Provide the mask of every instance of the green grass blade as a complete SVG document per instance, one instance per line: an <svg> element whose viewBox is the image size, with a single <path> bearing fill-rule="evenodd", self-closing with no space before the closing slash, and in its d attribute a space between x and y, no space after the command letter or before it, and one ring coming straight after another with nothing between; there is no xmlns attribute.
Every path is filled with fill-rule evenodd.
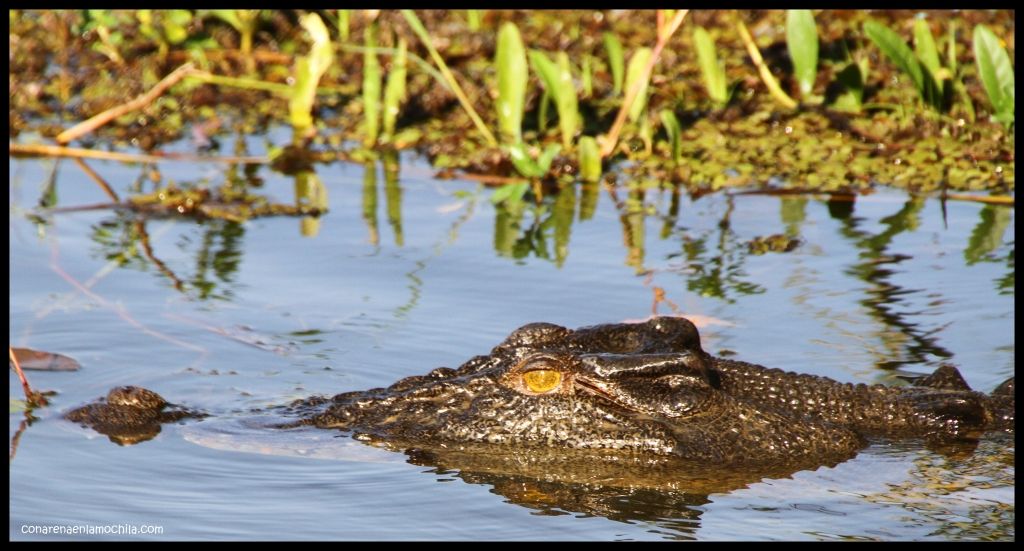
<svg viewBox="0 0 1024 551"><path fill-rule="evenodd" d="M526 54L519 32L515 24L509 22L502 26L498 36L495 57L498 85L498 96L496 104L499 130L506 143L517 143L521 141L521 131L528 78Z"/></svg>
<svg viewBox="0 0 1024 551"><path fill-rule="evenodd" d="M807 97L811 94L817 75L817 66L819 50L818 36L814 18L810 10L787 10L786 30L787 46L794 68L794 74L798 83L802 96Z"/></svg>
<svg viewBox="0 0 1024 551"><path fill-rule="evenodd" d="M644 70L652 55L651 48L644 47L636 50L630 60L627 69L625 83L626 89L632 89L636 82L643 76ZM631 122L636 123L640 118L646 108L649 83L649 78L647 82L643 82L632 104L629 109L629 118Z"/></svg>
<svg viewBox="0 0 1024 551"><path fill-rule="evenodd" d="M578 154L579 172L581 179L587 182L595 182L599 180L602 172L600 152L595 138L591 136L584 136L580 138L578 145Z"/></svg>
<svg viewBox="0 0 1024 551"><path fill-rule="evenodd" d="M612 74L613 88L613 95L619 95L622 93L625 63L624 51L620 41L610 32L603 33L603 42L609 58L609 67Z"/></svg>
<svg viewBox="0 0 1024 551"><path fill-rule="evenodd" d="M682 159L682 146L681 127L675 114L669 110L662 110L659 114L662 123L670 142L672 153L672 158L674 162L678 164Z"/></svg>
<svg viewBox="0 0 1024 551"><path fill-rule="evenodd" d="M916 19L914 26L914 40L915 52L918 58L925 67L930 72L932 77L937 82L941 81L939 80L941 65L937 47L928 24L924 19Z"/></svg>
<svg viewBox="0 0 1024 551"><path fill-rule="evenodd" d="M397 118L400 111L400 106L406 95L407 61L407 46L404 39L399 39L398 52L393 59L385 87L383 123L385 137L389 138L394 135Z"/></svg>
<svg viewBox="0 0 1024 551"><path fill-rule="evenodd" d="M1015 79L1012 64L1006 50L1002 47L998 38L993 32L983 25L979 25L974 29L973 40L974 53L978 72L994 111L995 118L1008 125L1013 123L1014 117Z"/></svg>
<svg viewBox="0 0 1024 551"><path fill-rule="evenodd" d="M377 55L368 49L364 54L362 93L364 118L364 144L369 147L375 144L379 135L382 77L380 65ZM376 36L378 27L376 21L367 26L364 30L364 40L367 48L376 48Z"/></svg>
<svg viewBox="0 0 1024 551"><path fill-rule="evenodd" d="M723 67L718 58L714 42L709 33L702 26L694 29L693 38L698 57L698 61L708 94L714 103L723 107L728 101L728 94L726 78Z"/></svg>

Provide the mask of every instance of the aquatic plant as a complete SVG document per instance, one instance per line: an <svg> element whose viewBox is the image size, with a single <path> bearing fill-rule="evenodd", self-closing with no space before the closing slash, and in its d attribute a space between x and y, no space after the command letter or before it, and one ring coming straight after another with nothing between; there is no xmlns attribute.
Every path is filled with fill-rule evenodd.
<svg viewBox="0 0 1024 551"><path fill-rule="evenodd" d="M383 109L383 137L388 141L394 136L397 118L400 111L400 107L406 96L407 62L407 46L404 39L399 39L396 55L392 59L385 87Z"/></svg>
<svg viewBox="0 0 1024 551"><path fill-rule="evenodd" d="M560 145L556 144L549 144L535 159L530 156L529 147L522 143L517 143L506 148L510 156L510 158L517 171L522 175L529 178L541 178L547 174L555 157L562 149Z"/></svg>
<svg viewBox="0 0 1024 551"><path fill-rule="evenodd" d="M313 131L312 110L319 81L333 61L334 54L327 30L319 16L314 12L300 17L300 23L312 39L309 56L297 56L294 74L295 81L289 103L289 116L296 139L307 136Z"/></svg>
<svg viewBox="0 0 1024 551"><path fill-rule="evenodd" d="M124 35L118 28L121 23L121 18L117 11L111 10L99 10L91 9L82 11L82 21L78 27L77 32L83 34L94 30L100 41L91 43L91 49L102 54L112 61L119 65L125 65L125 60L119 51L125 40Z"/></svg>
<svg viewBox="0 0 1024 551"><path fill-rule="evenodd" d="M864 24L864 33L883 53L891 61L903 72L909 76L922 101L937 111L943 111L943 100L941 91L932 73L919 56L914 53L899 35L890 29L874 21L869 21ZM918 49L924 56L935 51L933 40L931 45L924 44ZM925 29L925 33L916 30L914 35L923 38L923 34L927 34L927 40L931 40L931 33Z"/></svg>
<svg viewBox="0 0 1024 551"><path fill-rule="evenodd" d="M375 20L364 28L364 37L365 47L363 61L363 77L362 84L364 144L368 147L373 146L377 141L379 130L382 77L379 61L374 50L377 43L378 24Z"/></svg>
<svg viewBox="0 0 1024 551"><path fill-rule="evenodd" d="M350 35L350 28L351 10L345 9L339 9L337 15L337 21L336 21L339 32L339 40L342 42L347 42Z"/></svg>
<svg viewBox="0 0 1024 551"><path fill-rule="evenodd" d="M571 148L572 142L581 125L578 107L577 95L570 70L568 55L564 52L559 52L557 64L553 62L542 52L534 50L529 53L534 71L543 83L546 91L553 99L557 109L562 140L562 146L567 149Z"/></svg>
<svg viewBox="0 0 1024 551"><path fill-rule="evenodd" d="M498 34L494 65L496 69L498 85L496 107L499 130L505 143L514 144L522 141L521 131L528 77L526 54L518 29L514 23L508 22L503 24Z"/></svg>
<svg viewBox="0 0 1024 551"><path fill-rule="evenodd" d="M622 93L622 89L625 70L625 57L623 48L621 43L615 35L606 31L603 35L603 43L608 56L609 66L612 75L613 95L617 96Z"/></svg>
<svg viewBox="0 0 1024 551"><path fill-rule="evenodd" d="M585 54L582 59L580 71L580 80L582 96L588 98L593 96L593 66L592 68L593 55Z"/></svg>
<svg viewBox="0 0 1024 551"><path fill-rule="evenodd" d="M694 30L693 35L694 45L705 86L709 96L715 104L721 107L728 103L729 97L723 63L718 58L714 41L710 35L703 27L697 26Z"/></svg>
<svg viewBox="0 0 1024 551"><path fill-rule="evenodd" d="M831 107L837 110L852 113L860 113L863 104L865 83L867 79L868 65L866 60L855 61L851 59L835 77L834 86L836 90L835 97L832 101Z"/></svg>
<svg viewBox="0 0 1024 551"><path fill-rule="evenodd" d="M628 109L629 120L634 123L638 121L645 110L648 98L649 78L645 78L644 71L645 66L649 63L652 55L652 49L645 47L641 47L636 50L631 57L627 67L625 85L627 89L632 89L638 87L632 102Z"/></svg>
<svg viewBox="0 0 1024 551"><path fill-rule="evenodd" d="M1012 64L1006 50L1002 47L998 38L986 27L981 24L974 28L973 44L978 73L993 109L993 118L1009 127L1014 121L1015 78Z"/></svg>
<svg viewBox="0 0 1024 551"><path fill-rule="evenodd" d="M251 55L253 35L257 27L260 13L260 10L251 10L239 9L235 10L223 9L214 9L208 11L214 16L227 23L239 33L240 37L240 42L239 49L244 56Z"/></svg>
<svg viewBox="0 0 1024 551"><path fill-rule="evenodd" d="M786 39L788 51L793 64L794 72L801 94L805 99L810 97L816 78L819 46L817 31L813 15L810 10L787 10L786 25Z"/></svg>
<svg viewBox="0 0 1024 551"><path fill-rule="evenodd" d="M187 25L192 22L193 14L188 10L157 10L142 9L136 11L136 17L140 23L139 28L140 33L157 43L161 56L166 56L171 46L183 43L188 37Z"/></svg>
<svg viewBox="0 0 1024 551"><path fill-rule="evenodd" d="M669 110L663 110L659 112L659 117L668 137L672 153L672 159L674 163L679 164L682 160L682 130L677 118L673 112Z"/></svg>

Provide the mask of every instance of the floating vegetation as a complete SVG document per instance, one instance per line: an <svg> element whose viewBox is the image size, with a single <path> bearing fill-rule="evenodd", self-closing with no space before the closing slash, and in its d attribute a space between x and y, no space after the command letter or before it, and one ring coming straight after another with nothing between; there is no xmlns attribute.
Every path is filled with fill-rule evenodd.
<svg viewBox="0 0 1024 551"><path fill-rule="evenodd" d="M650 12L561 12L328 10L315 13L264 10L10 11L11 136L13 141L57 138L60 144L131 146L159 154L159 146L194 134L202 144L223 133L258 134L275 125L290 124L295 130L294 147L308 149L311 160L370 159L388 150L410 148L425 154L438 169L455 169L502 178L596 181L601 173L623 171L632 176L683 184L697 193L736 185L858 190L880 184L915 190L1013 190L1015 179L1013 12L989 11L929 12L927 20L909 12L713 11L690 15L689 31L674 33L688 15L685 9ZM128 109L122 109L188 60L194 60L187 73ZM74 123L104 112L112 114L87 132L65 133ZM559 162L540 162L552 143L560 143ZM203 130L214 117L219 121L212 134Z"/></svg>

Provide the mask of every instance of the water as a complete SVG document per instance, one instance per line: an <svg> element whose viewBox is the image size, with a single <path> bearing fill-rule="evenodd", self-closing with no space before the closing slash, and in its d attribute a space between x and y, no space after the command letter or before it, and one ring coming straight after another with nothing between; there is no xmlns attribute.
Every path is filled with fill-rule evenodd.
<svg viewBox="0 0 1024 551"><path fill-rule="evenodd" d="M300 440L217 445L194 426L167 426L155 440L124 447L59 419L57 414L125 383L151 387L175 402L217 411L242 411L305 396L375 387L485 353L516 326L546 320L571 327L649 317L657 287L671 303L658 304L659 313L678 310L699 320L706 351L852 382L899 384L899 375L929 373L944 361L957 365L973 388L989 391L1014 372L1014 210L963 202L942 203L887 190L855 199L714 194L695 200L658 189L636 192L580 187L519 211L490 205L489 193L470 181L434 179L424 161L403 155L400 176L390 179L380 166L319 165L316 173L327 192L331 211L318 224L293 218L256 219L242 224L142 218L103 209L28 216L51 180L62 208L107 200L74 161L10 160L11 344L67 354L85 365L78 373L29 372L34 386L60 392L27 428L21 412L11 412L10 531L11 539L584 539L588 540L731 539L1014 539L1014 452L1012 442L984 439L975 453L952 458L930 451L919 442L876 443L845 464L744 483L712 493L601 490L415 465L406 456L335 439L330 459L317 458ZM230 169L212 164L166 163L161 177L179 182L222 182ZM750 255L745 242L777 232L801 237L801 246L788 254ZM148 170L114 163L89 164L122 193ZM266 193L285 203L293 201L294 179L260 168ZM108 530L68 536L41 533L55 525ZM152 250L147 254L138 242L140 219ZM11 373L11 397L20 398L18 382Z"/></svg>

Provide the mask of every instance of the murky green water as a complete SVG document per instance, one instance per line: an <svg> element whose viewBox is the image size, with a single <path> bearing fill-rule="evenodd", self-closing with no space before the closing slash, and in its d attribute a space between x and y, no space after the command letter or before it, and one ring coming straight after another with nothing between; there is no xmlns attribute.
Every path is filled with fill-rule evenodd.
<svg viewBox="0 0 1024 551"><path fill-rule="evenodd" d="M380 386L488 351L511 330L526 322L549 321L572 327L648 317L658 287L681 313L697 316L708 352L733 351L739 359L856 382L898 384L898 375L926 373L945 361L957 365L974 388L989 391L1014 372L1014 210L962 202L941 203L885 190L856 200L720 194L692 200L683 192L575 187L547 199L541 207L495 208L475 182L434 180L425 162L407 156L383 166L334 165L317 167L331 210L317 222L282 217L235 223L141 218L103 209L30 216L49 183L61 208L107 200L74 161L10 160L11 344L72 355L85 366L75 373L30 372L34 386L60 391L52 406L25 428L23 413L11 413L10 538L56 539L39 531L45 526L161 527L162 534L85 534L79 538L186 539L809 539L1014 539L1013 442L985 439L974 454L946 458L915 442L877 443L849 462L706 494L576 488L542 481L475 474L411 464L405 456L335 439L330 460L298 455L308 443L217 444L191 427L170 426L155 440L124 448L56 417L122 383L151 387L176 402L222 411L239 411L300 397ZM221 183L231 169L213 164L169 163L161 167L164 180ZM89 164L122 193L149 169L111 163ZM802 239L793 252L751 255L746 242L776 232ZM293 201L295 180L260 167L254 174L279 202ZM139 242L140 231L148 235L149 252ZM671 314L673 305L663 301L658 312ZM11 397L21 397L12 373Z"/></svg>

